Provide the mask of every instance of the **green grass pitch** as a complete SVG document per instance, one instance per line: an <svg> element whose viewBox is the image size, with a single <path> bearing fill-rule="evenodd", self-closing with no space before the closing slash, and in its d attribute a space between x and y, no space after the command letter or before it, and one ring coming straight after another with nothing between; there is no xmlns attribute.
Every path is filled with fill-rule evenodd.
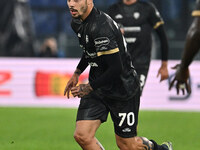
<svg viewBox="0 0 200 150"><path fill-rule="evenodd" d="M76 109L52 108L8 108L0 107L0 150L82 150L78 145L73 138L73 134L75 127ZM141 111L139 116L139 120L138 131L139 136L144 136L150 139L156 140L159 144L163 142L168 140L173 142L174 150L199 150L200 144L200 113L196 112L178 112L156 111ZM96 136L99 140L104 146L106 150L118 150L118 149L115 143L114 133L111 119L109 117L108 121L102 124L97 133Z"/></svg>

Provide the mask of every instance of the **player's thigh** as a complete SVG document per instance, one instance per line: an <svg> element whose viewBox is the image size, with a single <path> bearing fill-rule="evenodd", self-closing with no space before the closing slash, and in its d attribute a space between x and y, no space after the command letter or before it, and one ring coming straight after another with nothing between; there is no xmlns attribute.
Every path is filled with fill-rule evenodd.
<svg viewBox="0 0 200 150"><path fill-rule="evenodd" d="M140 94L139 89L137 93L134 97L133 97L127 101L113 101L113 104L110 104L110 109L111 117L114 123L115 134L123 138L129 138L133 137L137 135L138 114L139 108L140 98Z"/></svg>
<svg viewBox="0 0 200 150"><path fill-rule="evenodd" d="M101 123L101 121L99 120L80 120L82 121L77 121L76 123L76 127L74 135L77 136L84 136L90 138L94 137L97 129L98 129Z"/></svg>
<svg viewBox="0 0 200 150"><path fill-rule="evenodd" d="M76 121L87 120L101 120L101 122L105 122L107 119L108 114L108 110L104 103L102 102L102 98L98 96L98 95L94 93L96 92L92 92L92 93L82 98L81 99L77 114L77 118Z"/></svg>

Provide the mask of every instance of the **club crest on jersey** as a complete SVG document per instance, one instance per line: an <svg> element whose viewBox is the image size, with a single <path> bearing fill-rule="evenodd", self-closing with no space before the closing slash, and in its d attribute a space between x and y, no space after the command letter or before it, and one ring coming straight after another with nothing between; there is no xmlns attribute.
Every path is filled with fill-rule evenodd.
<svg viewBox="0 0 200 150"><path fill-rule="evenodd" d="M137 19L140 17L140 13L138 12L134 12L133 15L134 18Z"/></svg>
<svg viewBox="0 0 200 150"><path fill-rule="evenodd" d="M117 19L122 19L124 17L120 14L118 14L114 17Z"/></svg>
<svg viewBox="0 0 200 150"><path fill-rule="evenodd" d="M110 40L106 37L99 37L101 38L96 38L94 41L95 47L100 47L104 45L108 45L110 42Z"/></svg>

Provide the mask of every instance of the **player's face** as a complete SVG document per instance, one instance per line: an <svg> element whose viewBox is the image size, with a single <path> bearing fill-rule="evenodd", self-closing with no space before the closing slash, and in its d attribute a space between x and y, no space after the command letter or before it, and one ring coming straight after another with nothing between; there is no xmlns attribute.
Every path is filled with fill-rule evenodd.
<svg viewBox="0 0 200 150"><path fill-rule="evenodd" d="M127 5L130 5L136 2L138 0L123 0L123 3Z"/></svg>
<svg viewBox="0 0 200 150"><path fill-rule="evenodd" d="M84 16L86 13L88 9L88 5L87 0L67 0L67 3L71 14L73 18L84 18Z"/></svg>

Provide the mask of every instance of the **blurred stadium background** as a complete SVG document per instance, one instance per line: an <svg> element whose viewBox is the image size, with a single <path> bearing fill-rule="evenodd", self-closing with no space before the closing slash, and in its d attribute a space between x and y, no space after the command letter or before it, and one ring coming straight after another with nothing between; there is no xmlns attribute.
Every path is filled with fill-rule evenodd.
<svg viewBox="0 0 200 150"><path fill-rule="evenodd" d="M72 99L67 100L63 95L64 88L75 68L81 55L81 50L79 47L78 41L70 26L71 17L65 0L0 0L0 10L1 14L0 19L0 150L55 150L59 149L74 150L80 150L73 137L73 131L75 127L76 109L79 103L79 99ZM139 135L149 138L153 138L159 142L170 140L174 143L174 149L179 150L199 150L200 144L200 130L199 126L200 122L200 58L200 54L198 54L191 66L191 84L193 93L191 95L177 96L174 89L168 92L168 81L173 77L174 73L170 68L179 62L184 45L185 36L192 20L191 13L194 8L195 0L146 0L154 3L160 12L165 22L165 27L169 42L169 63L170 79L159 84L159 80L156 76L160 61L159 41L157 44L157 37L153 34L153 43L152 60L150 70L146 85L141 100L141 108L139 126ZM107 123L103 124L97 134L98 137L107 150L117 150L113 133L112 121L109 118ZM94 0L95 6L106 12L108 6L119 0ZM80 77L80 83L87 82L88 70ZM52 52L48 50L51 48Z"/></svg>

